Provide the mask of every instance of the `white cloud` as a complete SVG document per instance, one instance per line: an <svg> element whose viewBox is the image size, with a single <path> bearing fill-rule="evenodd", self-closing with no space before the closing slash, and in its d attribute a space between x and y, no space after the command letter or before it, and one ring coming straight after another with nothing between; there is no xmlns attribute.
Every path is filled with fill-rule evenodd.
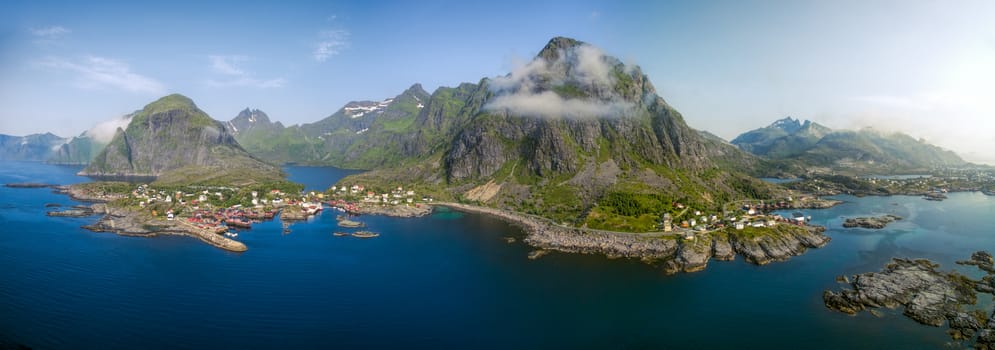
<svg viewBox="0 0 995 350"><path fill-rule="evenodd" d="M39 28L31 28L30 30L31 34L39 38L52 40L60 38L71 33L71 30L61 26L49 26L51 27Z"/></svg>
<svg viewBox="0 0 995 350"><path fill-rule="evenodd" d="M224 77L221 79L208 79L205 83L211 87L243 87L266 88L277 88L284 87L287 82L285 78L262 79L258 79L251 73L246 71L240 67L241 63L249 61L250 57L239 55L211 55L207 57L211 63L211 69L216 74Z"/></svg>
<svg viewBox="0 0 995 350"><path fill-rule="evenodd" d="M538 58L527 63L516 66L509 75L491 79L488 86L496 95L483 109L493 111L505 111L513 115L559 118L603 118L624 116L635 107L633 103L625 101L615 95L611 88L614 83L613 71L615 67L606 58L601 49L588 45L580 45L560 52L557 59L551 62ZM548 90L550 86L556 86L568 83L585 91L598 91L604 94L598 98L564 98L552 91Z"/></svg>
<svg viewBox="0 0 995 350"><path fill-rule="evenodd" d="M152 78L132 72L127 64L116 60L94 56L87 56L80 60L72 61L64 58L50 57L43 60L39 63L40 66L58 70L70 71L76 74L77 85L82 88L94 88L107 87L124 90L130 92L160 94L166 90L163 84Z"/></svg>
<svg viewBox="0 0 995 350"><path fill-rule="evenodd" d="M545 91L538 93L522 93L503 95L497 97L488 102L484 109L492 111L506 111L512 115L578 119L583 118L600 118L619 117L625 115L629 109L633 108L633 104L622 102L609 102L575 99L565 99L551 91Z"/></svg>
<svg viewBox="0 0 995 350"><path fill-rule="evenodd" d="M109 120L99 123L92 128L86 131L86 135L102 143L109 143L115 134L118 128L126 128L132 119L133 116L129 114L115 119Z"/></svg>
<svg viewBox="0 0 995 350"><path fill-rule="evenodd" d="M238 63L246 61L248 58L245 56L240 56L236 55L232 56L210 55L209 58L212 63L212 69L219 73L229 75L245 75L244 71L237 67Z"/></svg>
<svg viewBox="0 0 995 350"><path fill-rule="evenodd" d="M211 87L243 87L266 88L280 88L285 86L287 82L285 78L277 78L265 80L262 80L249 77L240 77L236 79L218 80L210 79L206 80L206 84Z"/></svg>
<svg viewBox="0 0 995 350"><path fill-rule="evenodd" d="M327 30L319 32L319 39L315 46L313 53L313 58L318 62L324 62L331 57L339 54L344 49L348 48L350 44L349 40L350 32L341 29L337 30Z"/></svg>

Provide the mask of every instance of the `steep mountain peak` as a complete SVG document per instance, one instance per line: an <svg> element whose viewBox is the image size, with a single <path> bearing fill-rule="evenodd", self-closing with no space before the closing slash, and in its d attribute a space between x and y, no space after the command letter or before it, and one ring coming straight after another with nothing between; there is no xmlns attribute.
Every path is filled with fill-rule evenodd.
<svg viewBox="0 0 995 350"><path fill-rule="evenodd" d="M781 129L790 134L795 132L802 128L803 126L799 119L795 119L789 116L782 119L776 121L769 126L771 128ZM806 119L805 123L806 125L810 122Z"/></svg>
<svg viewBox="0 0 995 350"><path fill-rule="evenodd" d="M421 100L423 97L429 96L429 93L426 91L424 89L420 83L415 83L410 87L403 92L402 95L408 95L413 96Z"/></svg>
<svg viewBox="0 0 995 350"><path fill-rule="evenodd" d="M606 54L599 48L573 39L558 37L551 40L535 59L528 63L517 67L507 75L486 81L487 88L495 95L483 109L490 111L503 112L517 116L580 119L618 118L631 115L635 109L664 102L656 94L655 88L637 66L624 64L621 60Z"/></svg>
<svg viewBox="0 0 995 350"><path fill-rule="evenodd" d="M582 45L586 45L586 43L570 38L558 36L551 39L543 49L537 54L537 58L541 58L549 62L556 61L560 56L561 52L578 47Z"/></svg>
<svg viewBox="0 0 995 350"><path fill-rule="evenodd" d="M282 128L282 124L271 122L266 113L258 109L252 109L247 107L234 118L224 124L225 128L232 134L236 136L243 134L252 130L258 130L262 129L267 130L276 128L277 129Z"/></svg>
<svg viewBox="0 0 995 350"><path fill-rule="evenodd" d="M250 123L256 123L269 124L270 122L268 115L264 112L258 109L251 109L247 107L247 108L239 113L232 121L239 120L243 120Z"/></svg>
<svg viewBox="0 0 995 350"><path fill-rule="evenodd" d="M191 111L199 109L190 98L180 94L170 94L159 99L147 105L143 109L144 114L154 114L172 110L182 110Z"/></svg>

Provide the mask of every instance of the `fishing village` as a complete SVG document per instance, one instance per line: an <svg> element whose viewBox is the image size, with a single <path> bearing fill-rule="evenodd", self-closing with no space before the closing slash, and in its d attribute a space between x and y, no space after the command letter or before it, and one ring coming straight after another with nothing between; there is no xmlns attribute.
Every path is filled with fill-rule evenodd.
<svg viewBox="0 0 995 350"><path fill-rule="evenodd" d="M105 183L90 183L70 186L57 186L55 191L69 195L73 199L94 204L87 206L79 206L48 212L50 216L78 217L96 215L104 215L98 222L84 227L93 231L108 232L134 236L153 236L159 234L175 234L192 236L217 247L232 251L244 251L248 248L238 240L239 233L251 229L254 224L279 218L282 222L284 234L288 234L292 223L307 220L326 209L338 212L336 219L339 227L350 229L364 228L365 224L355 219L363 214L409 217L427 215L432 209L426 204L434 199L426 197L415 198L415 192L399 187L386 191L375 192L360 185L333 187L326 192L304 191L294 186L282 186L278 188L240 188L216 186L157 187L149 184ZM333 236L350 236L360 238L374 238L380 234L365 229L353 232L334 232Z"/></svg>

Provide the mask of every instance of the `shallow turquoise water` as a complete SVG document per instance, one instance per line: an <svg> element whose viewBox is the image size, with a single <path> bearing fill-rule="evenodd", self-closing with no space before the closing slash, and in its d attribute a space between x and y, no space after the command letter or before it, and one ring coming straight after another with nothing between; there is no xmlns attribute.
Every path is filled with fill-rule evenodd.
<svg viewBox="0 0 995 350"><path fill-rule="evenodd" d="M533 261L525 258L530 249L522 243L505 244L504 237L523 235L518 228L485 216L446 211L415 219L360 217L382 236L369 240L332 236L336 216L330 211L311 221L292 225L290 234L282 235L280 221L256 225L238 236L250 249L244 253L229 253L185 237L135 238L86 231L78 227L94 219L46 218L44 203L73 203L47 189L0 189L0 348L20 344L38 348L232 348L318 347L339 348L780 348L938 348L948 343L943 329L918 325L892 310L879 319L866 313L853 317L825 310L821 300L822 290L836 287L835 275L878 270L891 256L924 257L938 261L946 268L961 268L952 263L979 249L995 250L995 199L976 193L957 193L941 203L910 197L839 197L847 202L833 209L804 211L817 223L828 225L832 243L786 262L757 267L741 261L711 263L704 272L666 276L659 269L635 261L556 253ZM77 168L28 163L2 163L0 183L32 181L63 183L86 181L73 175ZM842 216L867 215L893 213L907 218L879 231L841 229ZM315 189L347 172L328 168L307 168L307 176L324 181L308 185Z"/></svg>

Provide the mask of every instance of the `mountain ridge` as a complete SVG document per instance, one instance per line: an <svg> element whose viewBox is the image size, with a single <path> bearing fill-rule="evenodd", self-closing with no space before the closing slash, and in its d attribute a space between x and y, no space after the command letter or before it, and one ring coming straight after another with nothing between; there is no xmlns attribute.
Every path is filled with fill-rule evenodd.
<svg viewBox="0 0 995 350"><path fill-rule="evenodd" d="M748 131L733 139L731 143L743 150L765 158L780 162L794 163L796 170L813 167L852 172L857 174L915 172L927 171L936 167L959 166L968 164L955 153L930 144L921 139L917 140L901 132L886 133L867 128L859 130L835 130L807 120L803 124L789 117L775 121L769 126Z"/></svg>
<svg viewBox="0 0 995 350"><path fill-rule="evenodd" d="M0 160L29 161L46 161L53 156L61 145L69 140L58 136L49 132L19 136L0 134Z"/></svg>

